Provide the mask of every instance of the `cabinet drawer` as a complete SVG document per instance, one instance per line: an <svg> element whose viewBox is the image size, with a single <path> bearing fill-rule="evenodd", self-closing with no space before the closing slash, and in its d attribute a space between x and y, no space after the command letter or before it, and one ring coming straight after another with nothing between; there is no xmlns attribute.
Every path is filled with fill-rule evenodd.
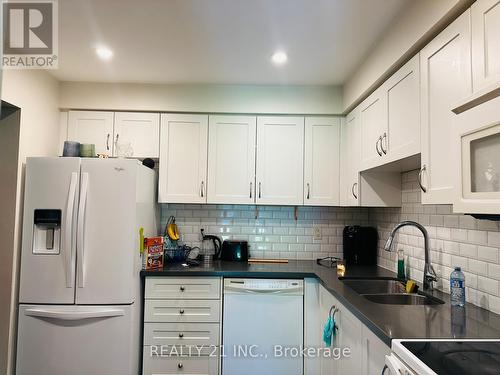
<svg viewBox="0 0 500 375"><path fill-rule="evenodd" d="M186 277L182 278L166 277L146 277L145 294L145 299L220 299L220 278L216 277Z"/></svg>
<svg viewBox="0 0 500 375"><path fill-rule="evenodd" d="M143 355L143 375L162 375L185 374L208 375L218 375L218 357L201 356L183 357L162 356L154 354L154 347L146 346L145 345ZM160 350L158 347L158 352L160 355Z"/></svg>
<svg viewBox="0 0 500 375"><path fill-rule="evenodd" d="M220 300L145 300L145 307L144 322L162 322L179 323L196 322L200 323L209 322L218 323L220 320Z"/></svg>
<svg viewBox="0 0 500 375"><path fill-rule="evenodd" d="M183 346L185 345L210 347L219 345L219 337L220 327L218 323L144 323L144 345L154 345Z"/></svg>

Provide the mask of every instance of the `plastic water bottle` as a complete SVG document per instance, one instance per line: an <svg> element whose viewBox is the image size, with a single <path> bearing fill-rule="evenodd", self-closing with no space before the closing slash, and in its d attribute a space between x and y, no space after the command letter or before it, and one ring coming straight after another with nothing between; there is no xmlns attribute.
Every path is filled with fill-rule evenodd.
<svg viewBox="0 0 500 375"><path fill-rule="evenodd" d="M461 306L461 307L465 306L465 277L460 267L455 267L454 271L450 274L450 282L451 304L453 306Z"/></svg>

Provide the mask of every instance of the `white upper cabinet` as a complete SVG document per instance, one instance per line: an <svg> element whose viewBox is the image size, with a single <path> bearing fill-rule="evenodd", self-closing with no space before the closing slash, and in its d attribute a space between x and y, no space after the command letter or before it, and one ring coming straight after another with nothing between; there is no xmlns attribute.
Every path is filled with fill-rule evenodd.
<svg viewBox="0 0 500 375"><path fill-rule="evenodd" d="M95 111L70 111L68 117L68 140L88 144L95 144L96 152L102 154L113 155L113 132L114 112Z"/></svg>
<svg viewBox="0 0 500 375"><path fill-rule="evenodd" d="M500 1L496 0L478 0L471 6L472 28L472 50L473 80L474 92L482 89L489 85L500 81Z"/></svg>
<svg viewBox="0 0 500 375"><path fill-rule="evenodd" d="M359 171L361 144L360 124L358 108L347 115L345 122L342 124L341 133L341 171L342 177L341 177L340 200L342 205L349 206L359 206L360 199L359 176Z"/></svg>
<svg viewBox="0 0 500 375"><path fill-rule="evenodd" d="M292 205L303 205L303 197L304 125L304 118L289 116L257 117L257 156L256 179L256 203L261 204Z"/></svg>
<svg viewBox="0 0 500 375"><path fill-rule="evenodd" d="M251 204L255 202L255 157L256 135L256 116L215 115L209 117L209 132L207 198L207 203Z"/></svg>
<svg viewBox="0 0 500 375"><path fill-rule="evenodd" d="M208 115L171 114L161 114L160 145L159 188L159 203L205 203L207 187L207 158L208 136Z"/></svg>
<svg viewBox="0 0 500 375"><path fill-rule="evenodd" d="M159 127L160 115L156 113L124 112L115 112L114 137L114 156L121 156L119 150L121 145L126 146L130 144L132 153L132 157L141 158L147 157L154 158L159 158Z"/></svg>
<svg viewBox="0 0 500 375"><path fill-rule="evenodd" d="M330 117L309 117L305 119L305 148L304 171L304 205L329 206L334 206L339 205L340 155L340 118Z"/></svg>
<svg viewBox="0 0 500 375"><path fill-rule="evenodd" d="M452 107L459 101L470 95L472 91L471 83L470 16L470 9L453 22L421 51L421 108L422 112L421 123L421 166L420 179L422 187L422 204L453 204L454 169L458 167L457 162L450 151L452 147L452 122L455 116L452 111Z"/></svg>
<svg viewBox="0 0 500 375"><path fill-rule="evenodd" d="M359 106L360 112L359 117L360 121L362 145L360 169L363 171L418 154L420 150L420 94L419 89L420 81L419 56L416 55L393 75Z"/></svg>
<svg viewBox="0 0 500 375"><path fill-rule="evenodd" d="M387 109L386 98L384 94L384 87L380 87L364 101L359 106L360 111L359 114L362 146L361 153L361 169L363 170L371 168L381 164L381 158L387 153L387 149L383 147L387 142Z"/></svg>
<svg viewBox="0 0 500 375"><path fill-rule="evenodd" d="M384 155L383 159L384 163L395 161L420 153L420 66L419 55L417 54L397 72L386 81L383 86L383 92L385 93L388 113L387 120L387 129L383 131L382 135L383 139L380 146Z"/></svg>

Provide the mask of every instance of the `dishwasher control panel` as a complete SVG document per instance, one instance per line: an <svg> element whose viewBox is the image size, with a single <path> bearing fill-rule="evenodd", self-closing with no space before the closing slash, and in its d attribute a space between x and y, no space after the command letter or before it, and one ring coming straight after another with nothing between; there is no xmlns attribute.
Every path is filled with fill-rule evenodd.
<svg viewBox="0 0 500 375"><path fill-rule="evenodd" d="M263 293L267 292L278 293L296 293L303 294L303 279L240 279L232 278L224 280L224 289L225 293L230 292L237 292L244 293L259 292Z"/></svg>

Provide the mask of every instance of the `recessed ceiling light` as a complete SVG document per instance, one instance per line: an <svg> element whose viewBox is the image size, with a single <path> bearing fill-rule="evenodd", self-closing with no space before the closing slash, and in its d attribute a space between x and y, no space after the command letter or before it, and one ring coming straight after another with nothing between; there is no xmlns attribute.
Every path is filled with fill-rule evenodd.
<svg viewBox="0 0 500 375"><path fill-rule="evenodd" d="M113 56L113 51L107 47L101 46L102 47L97 47L96 50L95 50L98 57L103 60L110 60Z"/></svg>
<svg viewBox="0 0 500 375"><path fill-rule="evenodd" d="M283 65L287 62L288 58L286 53L282 51L277 51L271 56L271 60L274 65L279 66Z"/></svg>

